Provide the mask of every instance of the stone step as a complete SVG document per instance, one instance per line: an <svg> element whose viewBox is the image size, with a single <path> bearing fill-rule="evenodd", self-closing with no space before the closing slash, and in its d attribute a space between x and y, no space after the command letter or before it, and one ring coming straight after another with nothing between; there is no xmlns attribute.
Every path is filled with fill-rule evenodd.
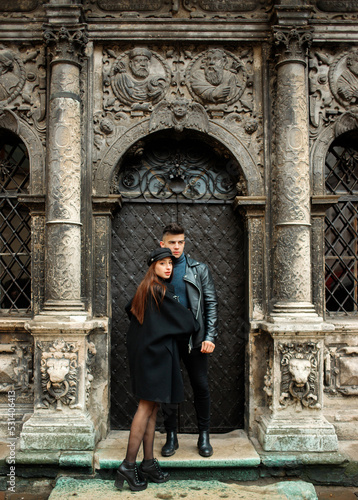
<svg viewBox="0 0 358 500"><path fill-rule="evenodd" d="M201 457L198 453L197 445L198 435L194 434L178 434L179 448L172 457L161 457L161 449L166 440L166 434L157 432L154 443L154 455L163 467L170 468L206 468L229 467L257 467L260 463L260 457L246 433L242 430L237 430L224 434L212 434L210 440L214 450L213 456L206 458ZM95 451L95 469L110 469L117 468L125 456L129 431L111 431L106 439L100 442ZM141 451L138 456L138 460L142 459Z"/></svg>

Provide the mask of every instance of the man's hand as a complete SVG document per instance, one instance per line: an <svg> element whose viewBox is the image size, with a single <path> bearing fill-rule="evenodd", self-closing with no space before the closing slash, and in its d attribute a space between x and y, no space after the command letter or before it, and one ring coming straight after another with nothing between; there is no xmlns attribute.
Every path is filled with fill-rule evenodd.
<svg viewBox="0 0 358 500"><path fill-rule="evenodd" d="M203 353L211 353L213 352L215 348L215 344L209 341L204 341L202 342L201 351Z"/></svg>

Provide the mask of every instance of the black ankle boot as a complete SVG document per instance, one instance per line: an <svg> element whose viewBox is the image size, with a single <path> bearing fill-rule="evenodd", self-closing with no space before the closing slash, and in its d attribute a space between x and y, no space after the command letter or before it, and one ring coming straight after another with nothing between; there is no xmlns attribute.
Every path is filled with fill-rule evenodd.
<svg viewBox="0 0 358 500"><path fill-rule="evenodd" d="M204 457L210 457L213 453L213 449L211 445L210 446L209 435L209 431L199 431L199 437L197 445L199 449L199 454Z"/></svg>
<svg viewBox="0 0 358 500"><path fill-rule="evenodd" d="M168 432L167 433L167 439L165 444L162 448L161 452L162 456L168 457L174 455L176 450L179 448L178 440L177 437L177 433L174 431L170 431Z"/></svg>
<svg viewBox="0 0 358 500"><path fill-rule="evenodd" d="M128 484L131 491L141 491L147 488L147 481L143 479L139 476L138 469L135 463L131 463L126 460L124 460L117 470L115 482L115 487L122 491L124 481L126 480Z"/></svg>
<svg viewBox="0 0 358 500"><path fill-rule="evenodd" d="M143 460L139 467L139 472L142 477L147 480L150 480L156 483L163 483L169 480L169 473L162 470L156 458L151 459L153 460Z"/></svg>

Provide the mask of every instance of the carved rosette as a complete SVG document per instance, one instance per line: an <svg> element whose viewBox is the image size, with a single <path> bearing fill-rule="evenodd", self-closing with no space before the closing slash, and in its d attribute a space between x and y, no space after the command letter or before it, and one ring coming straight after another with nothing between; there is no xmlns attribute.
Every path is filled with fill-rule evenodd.
<svg viewBox="0 0 358 500"><path fill-rule="evenodd" d="M318 358L319 352L319 348L318 343L308 341L300 343L296 342L288 343L278 343L278 350L280 354L281 380L281 385L279 401L281 409L285 409L290 405L295 405L296 411L300 411L304 408L311 408L320 409L319 394L318 386L319 382L318 369L319 362Z"/></svg>
<svg viewBox="0 0 358 500"><path fill-rule="evenodd" d="M62 339L58 339L53 342L37 342L37 347L42 351L40 365L42 393L42 407L61 410L64 404L70 408L75 407L78 401L78 385L79 375L78 356L79 346L77 342L67 342Z"/></svg>

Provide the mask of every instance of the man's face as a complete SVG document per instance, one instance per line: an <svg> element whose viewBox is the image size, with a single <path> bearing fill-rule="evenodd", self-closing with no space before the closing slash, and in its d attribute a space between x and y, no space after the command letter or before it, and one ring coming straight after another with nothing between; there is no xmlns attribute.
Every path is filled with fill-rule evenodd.
<svg viewBox="0 0 358 500"><path fill-rule="evenodd" d="M143 56L136 56L131 59L131 60L129 64L134 76L141 78L146 78L149 74L149 61L147 57Z"/></svg>
<svg viewBox="0 0 358 500"><path fill-rule="evenodd" d="M175 258L181 258L179 257L183 254L185 243L185 239L184 234L175 235L171 234L165 234L162 241L160 242L160 246L163 248L169 248L172 252Z"/></svg>

